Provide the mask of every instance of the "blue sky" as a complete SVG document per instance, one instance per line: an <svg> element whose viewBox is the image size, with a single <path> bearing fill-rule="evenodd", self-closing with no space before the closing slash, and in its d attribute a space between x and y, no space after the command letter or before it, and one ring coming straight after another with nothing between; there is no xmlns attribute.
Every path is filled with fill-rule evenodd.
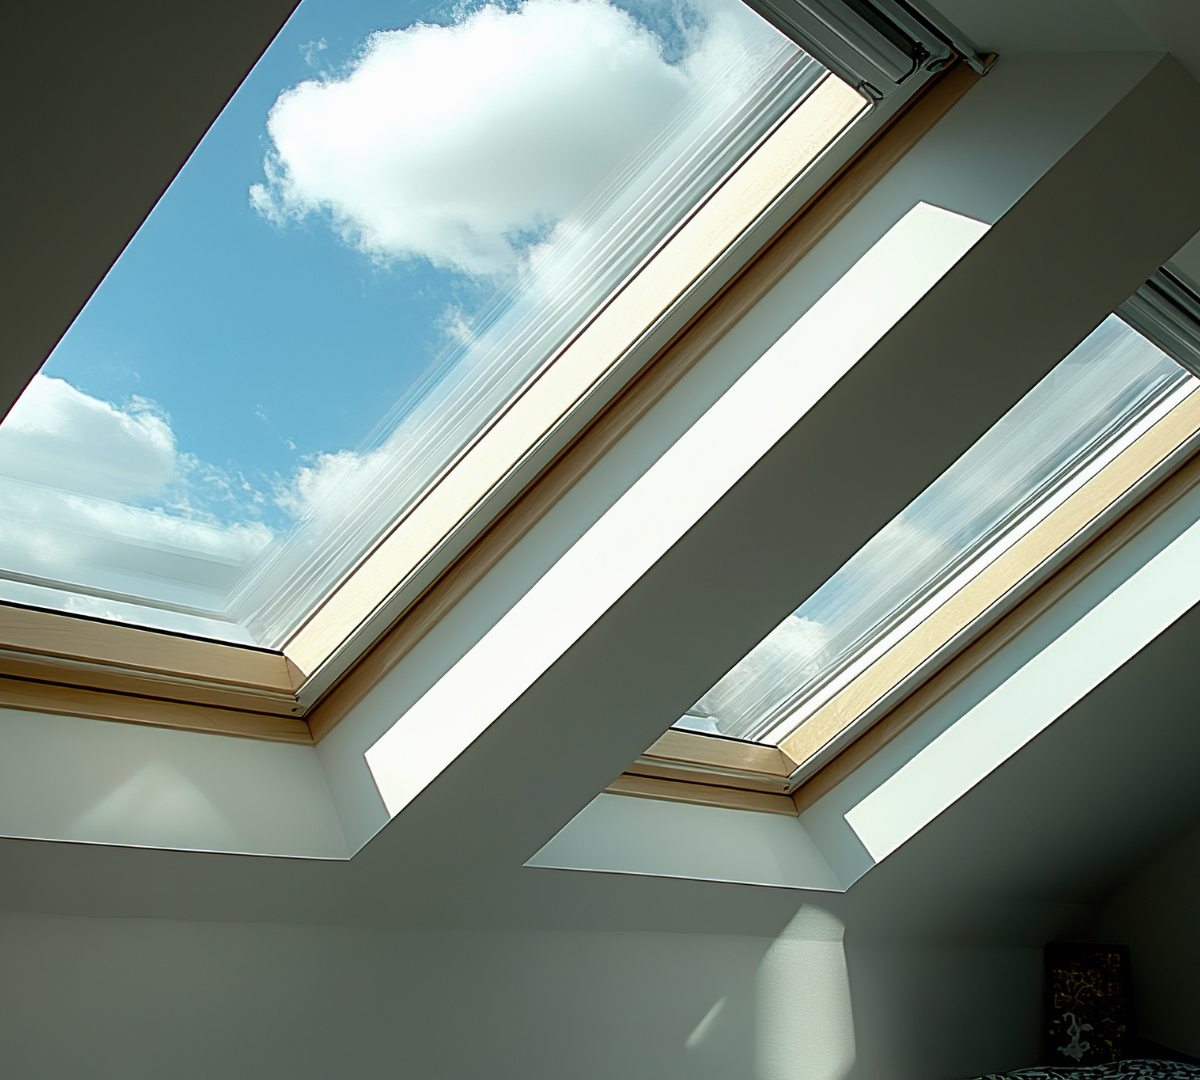
<svg viewBox="0 0 1200 1080"><path fill-rule="evenodd" d="M137 621L144 615L112 606L131 596L240 621L285 581L301 581L272 634L281 633L360 555L662 235L820 75L820 70L737 0L485 0L426 8L400 2L305 0L204 139L0 428L0 579L7 598Z"/></svg>
<svg viewBox="0 0 1200 1080"><path fill-rule="evenodd" d="M259 499L204 503L203 492L191 492L190 507L229 519L249 515L278 528L289 520L271 494L317 456L362 447L406 390L448 348L447 315L474 313L513 282L512 275L465 261L457 266L418 251L396 253L372 244L359 227L340 230L325 206L309 213L287 204L276 218L251 204L250 191L265 180L264 160L279 156L266 122L281 93L307 80L342 77L358 63L373 31L409 28L417 23L451 25L486 4L426 6L404 2L305 0L218 119L50 358L42 372L121 409L135 398L149 399L169 423L180 452L259 492ZM689 47L688 34L706 22L694 5L635 1L621 6L654 35L605 93L627 88L629 100L594 118L597 131L646 123L648 132L686 90L684 76L667 86ZM577 197L601 179L642 133L632 131L612 160L581 161L580 177L553 177L545 198L553 206L534 220L521 208L506 207L522 224L507 234L538 241ZM629 34L617 28L616 51L630 47ZM586 157L586 147L576 146L562 160ZM517 4L490 6L513 14Z"/></svg>
<svg viewBox="0 0 1200 1080"><path fill-rule="evenodd" d="M382 266L344 244L318 219L274 227L251 208L247 191L263 178L267 114L281 91L323 70L336 70L356 53L371 30L447 20L444 8L393 2L324 3L305 0L222 114L43 368L102 400L120 402L135 394L151 398L168 412L181 449L258 482L258 472L287 474L306 453L357 446L443 345L438 322L447 303L474 307L491 290L418 259Z"/></svg>

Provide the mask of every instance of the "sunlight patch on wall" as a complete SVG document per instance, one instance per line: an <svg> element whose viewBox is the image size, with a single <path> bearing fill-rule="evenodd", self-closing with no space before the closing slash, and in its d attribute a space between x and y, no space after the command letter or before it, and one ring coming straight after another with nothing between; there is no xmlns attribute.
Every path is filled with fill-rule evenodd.
<svg viewBox="0 0 1200 1080"><path fill-rule="evenodd" d="M760 1080L844 1080L856 1061L854 1022L848 971L843 945L844 925L834 915L811 905L804 905L771 946L759 967L756 989L756 1027L755 1076Z"/></svg>

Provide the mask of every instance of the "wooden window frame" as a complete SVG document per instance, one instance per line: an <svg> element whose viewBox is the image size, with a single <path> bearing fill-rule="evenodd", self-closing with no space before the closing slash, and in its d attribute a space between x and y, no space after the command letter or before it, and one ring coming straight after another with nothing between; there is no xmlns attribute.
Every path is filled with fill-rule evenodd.
<svg viewBox="0 0 1200 1080"><path fill-rule="evenodd" d="M1108 558L1200 482L1200 390L1198 386L1069 497L778 743L772 746L670 729L605 790L612 793L733 808L797 815L838 784L968 676Z"/></svg>
<svg viewBox="0 0 1200 1080"><path fill-rule="evenodd" d="M665 318L708 272L776 211L779 200L867 109L849 110L849 89L828 75L677 229L621 291L608 301L510 405L437 486L359 565L279 651L228 644L0 602L0 706L308 745L322 739L565 493L927 133L980 77L967 63L956 62L929 76L765 242L755 238L756 251L541 468L513 488L531 443L545 442L561 420ZM463 521L498 492L504 501L439 568L431 557ZM386 603L406 583L420 585L401 605Z"/></svg>

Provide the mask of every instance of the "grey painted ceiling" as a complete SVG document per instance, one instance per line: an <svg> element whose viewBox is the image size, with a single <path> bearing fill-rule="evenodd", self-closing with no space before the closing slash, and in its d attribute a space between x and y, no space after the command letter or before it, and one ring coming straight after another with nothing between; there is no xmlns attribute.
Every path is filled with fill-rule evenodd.
<svg viewBox="0 0 1200 1080"><path fill-rule="evenodd" d="M1193 663L1200 637L1200 615L1194 611L842 898L820 900L843 912L853 931L1037 942L1081 917L1200 816L1200 791L1192 780L1200 760L1200 725L1193 724ZM9 120L25 171L5 170L9 202L27 211L0 259L6 365L0 400L14 394L56 339L290 8L292 0L168 5L123 1L91 19L88 5L26 5L22 40L43 42L57 26L61 54L31 48L5 71L28 108ZM0 908L68 914L299 922L644 929L777 934L807 897L787 891L707 883L524 869L518 863L530 853L472 826L493 812L485 791L463 799L475 778L466 775L452 792L422 800L406 811L406 829L388 828L351 863L327 863L7 840L0 842ZM1190 0L988 0L944 0L945 12L982 46L1002 50L1171 50L1200 75L1200 17ZM90 152L94 171L85 178L77 163Z"/></svg>
<svg viewBox="0 0 1200 1080"><path fill-rule="evenodd" d="M1139 51L1172 52L1195 77L1200 71L1200 8L1186 0L1054 0L1053 4L1036 0L937 0L935 6L983 49L1008 54L1019 52Z"/></svg>

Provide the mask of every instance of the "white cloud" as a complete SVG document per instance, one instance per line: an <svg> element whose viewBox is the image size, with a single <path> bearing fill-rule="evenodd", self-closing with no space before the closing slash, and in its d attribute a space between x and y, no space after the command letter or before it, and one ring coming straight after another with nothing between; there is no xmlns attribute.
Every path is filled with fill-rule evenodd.
<svg viewBox="0 0 1200 1080"><path fill-rule="evenodd" d="M272 536L270 528L259 522L244 522L227 525L211 519L183 516L162 507L142 507L38 485L13 484L0 475L0 508L10 528L6 530L0 549L9 553L19 550L36 557L47 573L64 560L86 564L102 541L106 548L124 545L145 551L176 552L191 558L238 562L258 552ZM109 558L110 565L125 565L129 559ZM5 562L5 569L22 569ZM10 472L6 460L2 471Z"/></svg>
<svg viewBox="0 0 1200 1080"><path fill-rule="evenodd" d="M693 79L684 68L664 61L660 40L623 11L601 0L529 0L513 11L486 5L453 26L422 25L372 34L363 53L342 78L306 81L279 96L267 122L273 150L266 163L268 181L252 188L252 201L261 213L277 221L325 212L345 241L380 259L425 257L438 266L487 277L514 268L526 246L577 205L682 99Z"/></svg>
<svg viewBox="0 0 1200 1080"><path fill-rule="evenodd" d="M188 602L218 597L273 537L270 528L252 517L228 525L207 507L229 505L238 518L255 499L219 470L179 451L169 420L153 403L139 398L122 407L88 395L61 379L38 374L0 426L0 515L6 526L0 533L0 566L11 573L61 579L94 588L148 590L151 596Z"/></svg>
<svg viewBox="0 0 1200 1080"><path fill-rule="evenodd" d="M124 410L85 394L63 380L38 373L0 426L0 462L6 476L81 493L117 500L159 493L176 473L176 441L168 419L149 402L135 398Z"/></svg>

